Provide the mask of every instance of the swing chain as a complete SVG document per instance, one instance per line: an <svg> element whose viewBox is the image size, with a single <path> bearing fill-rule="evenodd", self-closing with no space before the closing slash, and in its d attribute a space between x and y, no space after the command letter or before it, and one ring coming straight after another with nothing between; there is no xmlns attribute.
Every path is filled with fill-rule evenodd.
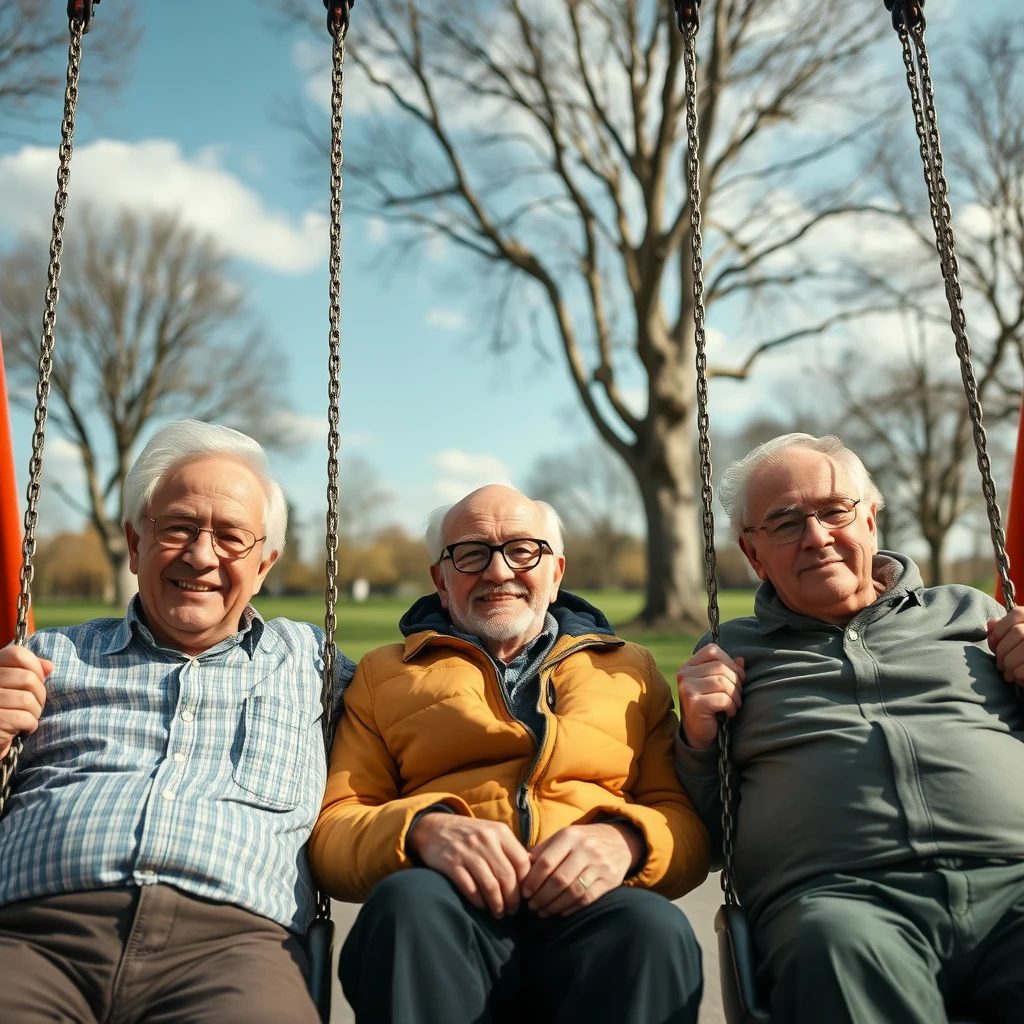
<svg viewBox="0 0 1024 1024"><path fill-rule="evenodd" d="M324 741L329 752L332 737L335 648L337 585L339 530L339 479L340 419L342 227L343 102L345 33L336 33L333 38L332 94L331 103L330 253L329 274L330 321L328 377L328 471L326 537L325 646L322 696Z"/></svg>
<svg viewBox="0 0 1024 1024"><path fill-rule="evenodd" d="M324 5L327 11L327 27L330 34L335 38L344 38L347 34L349 26L351 9L354 5L355 0L324 0Z"/></svg>
<svg viewBox="0 0 1024 1024"><path fill-rule="evenodd" d="M702 215L697 106L697 66L695 41L699 25L696 17L685 23L680 19L686 80L687 171L691 220L691 244L694 308L698 445L700 464L704 553L709 629L712 641L718 642L720 625L713 506L712 474L702 249ZM718 717L719 777L722 811L722 835L724 866L721 876L721 883L727 905L737 904L733 878L734 831L730 734L727 717L721 713Z"/></svg>
<svg viewBox="0 0 1024 1024"><path fill-rule="evenodd" d="M937 121L934 90L925 42L925 25L923 17L914 22L905 11L905 20L897 29L901 43L928 195L930 213L936 237L936 244L968 408L997 569L1006 606L1012 610L1015 598L996 488L994 482L977 382L972 362L952 217Z"/></svg>
<svg viewBox="0 0 1024 1024"><path fill-rule="evenodd" d="M24 645L28 634L28 614L31 602L31 586L34 574L33 559L35 552L45 433L55 337L56 309L59 297L59 283L68 192L82 51L82 38L85 30L83 21L71 21L67 77L55 198L44 313L43 317L29 473L20 577L20 589L17 600L17 620L14 644ZM4 812L23 743L20 736L14 739L9 751L0 764L0 817Z"/></svg>

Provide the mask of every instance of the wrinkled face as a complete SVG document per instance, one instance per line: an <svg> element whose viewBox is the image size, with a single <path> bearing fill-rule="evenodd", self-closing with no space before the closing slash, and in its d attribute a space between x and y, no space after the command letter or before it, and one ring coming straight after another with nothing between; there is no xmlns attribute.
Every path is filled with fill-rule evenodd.
<svg viewBox="0 0 1024 1024"><path fill-rule="evenodd" d="M872 558L877 549L875 507L861 500L853 523L837 528L824 526L813 517L807 519L801 540L785 545L771 545L763 531L741 533L740 545L761 581L769 579L787 607L796 613L840 624L875 601L878 592L872 577ZM796 513L809 513L822 508L838 498L856 499L860 497L843 468L821 453L798 447L783 451L777 459L762 466L749 483L745 527L759 527L775 521L782 510L791 509Z"/></svg>
<svg viewBox="0 0 1024 1024"><path fill-rule="evenodd" d="M153 523L146 518L139 532L126 523L131 569L138 577L140 598L147 623L157 642L194 656L238 632L243 611L276 560L277 552L265 554L263 541L258 541L248 554L238 559L223 558L214 548L212 534L201 532L190 546L178 549L165 548L156 542ZM233 527L248 530L257 537L263 537L264 489L251 470L230 459L211 457L190 461L173 468L160 483L147 510L148 517L180 516L202 528L227 529Z"/></svg>
<svg viewBox="0 0 1024 1024"><path fill-rule="evenodd" d="M533 569L516 571L509 568L499 552L495 552L487 568L479 573L467 574L455 570L449 557L430 569L442 603L459 629L477 636L490 647L511 648L527 644L541 632L548 607L555 599L564 570L564 557L545 553ZM482 541L493 545L517 538L542 539L553 545L557 540L549 536L546 518L542 509L518 492L506 487L489 486L472 493L450 511L444 522L441 542L445 546L463 541Z"/></svg>

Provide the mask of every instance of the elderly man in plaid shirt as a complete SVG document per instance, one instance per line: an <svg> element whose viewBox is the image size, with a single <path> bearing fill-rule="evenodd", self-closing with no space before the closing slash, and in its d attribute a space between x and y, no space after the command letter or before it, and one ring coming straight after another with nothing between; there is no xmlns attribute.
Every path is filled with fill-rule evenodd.
<svg viewBox="0 0 1024 1024"><path fill-rule="evenodd" d="M0 757L19 733L27 737L7 812L0 822L0 1018L6 1022L189 1022L317 1021L304 980L305 956L298 939L314 916L315 894L303 848L315 822L327 774L321 727L320 678L327 639L316 627L280 619L264 621L249 603L282 550L288 510L259 444L235 430L186 420L156 432L125 479L124 526L139 592L124 617L35 633L27 646L0 650ZM339 698L355 667L340 654L335 661Z"/></svg>

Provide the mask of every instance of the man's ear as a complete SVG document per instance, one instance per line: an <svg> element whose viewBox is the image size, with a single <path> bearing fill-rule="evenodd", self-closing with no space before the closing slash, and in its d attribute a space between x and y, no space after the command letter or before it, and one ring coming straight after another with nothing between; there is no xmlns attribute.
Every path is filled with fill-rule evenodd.
<svg viewBox="0 0 1024 1024"><path fill-rule="evenodd" d="M758 578L762 581L766 581L768 577L763 565L757 555L753 542L748 540L746 536L741 536L738 540L739 545Z"/></svg>
<svg viewBox="0 0 1024 1024"><path fill-rule="evenodd" d="M439 564L435 563L430 566L430 574L443 607L447 610L449 607L449 603L447 585L443 572Z"/></svg>
<svg viewBox="0 0 1024 1024"><path fill-rule="evenodd" d="M259 567L255 580L253 596L259 592L266 577L272 567L278 559L280 552L276 551L272 551L269 556L262 561Z"/></svg>
<svg viewBox="0 0 1024 1024"><path fill-rule="evenodd" d="M129 553L129 563L130 571L137 576L138 573L139 559L139 548L140 536L130 522L125 522L124 527Z"/></svg>
<svg viewBox="0 0 1024 1024"><path fill-rule="evenodd" d="M554 603L557 600L560 582L564 575L565 563L565 559L564 555L559 555L554 559L555 563L553 579L553 585L551 593L550 603Z"/></svg>
<svg viewBox="0 0 1024 1024"><path fill-rule="evenodd" d="M873 540L873 548L876 554L879 548L877 530L877 515L878 507L877 503L873 503L867 507L865 514L865 521Z"/></svg>

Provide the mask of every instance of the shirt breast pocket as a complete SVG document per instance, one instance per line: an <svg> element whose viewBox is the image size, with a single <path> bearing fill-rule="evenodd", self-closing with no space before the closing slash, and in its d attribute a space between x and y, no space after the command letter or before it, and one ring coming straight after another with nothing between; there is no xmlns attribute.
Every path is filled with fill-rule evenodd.
<svg viewBox="0 0 1024 1024"><path fill-rule="evenodd" d="M309 747L316 739L309 721L309 714L298 706L265 696L250 696L243 703L244 740L232 774L235 783L254 797L259 806L279 810L293 810L300 804L311 781L308 765L311 754Z"/></svg>

